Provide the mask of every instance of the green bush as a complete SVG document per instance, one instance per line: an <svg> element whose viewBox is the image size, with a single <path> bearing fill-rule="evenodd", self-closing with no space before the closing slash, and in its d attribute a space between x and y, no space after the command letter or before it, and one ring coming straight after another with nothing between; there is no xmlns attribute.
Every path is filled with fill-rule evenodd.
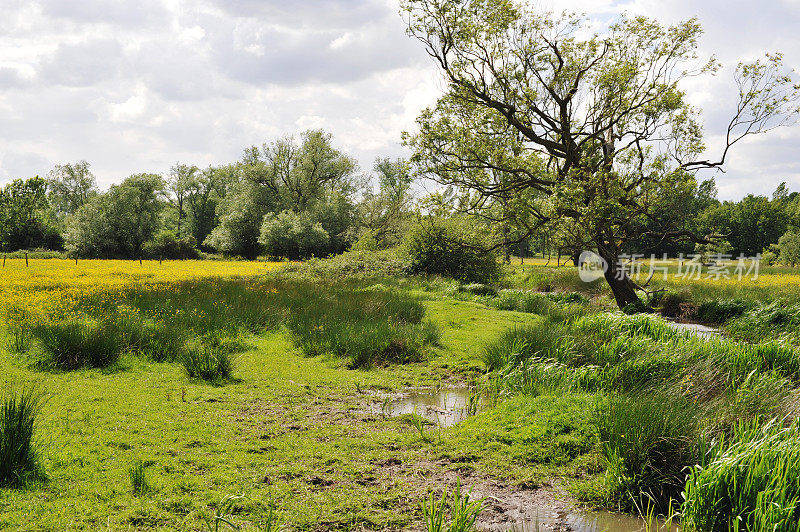
<svg viewBox="0 0 800 532"><path fill-rule="evenodd" d="M144 257L156 260L179 260L200 259L200 254L197 248L197 243L194 237L190 235L180 239L176 238L172 233L164 232L156 236L154 240L149 242L144 245L142 250Z"/></svg>
<svg viewBox="0 0 800 532"><path fill-rule="evenodd" d="M310 212L297 213L286 210L278 214L270 213L265 215L260 234L259 241L269 256L294 260L305 259L314 256L320 256L328 254L330 236L319 221L313 218Z"/></svg>
<svg viewBox="0 0 800 532"><path fill-rule="evenodd" d="M408 267L408 259L402 250L395 248L386 250L374 251L356 250L350 251L324 259L314 258L308 260L293 271L301 275L307 275L327 280L336 279L350 279L359 278L363 279L395 277L401 275Z"/></svg>
<svg viewBox="0 0 800 532"><path fill-rule="evenodd" d="M30 480L35 480L44 476L36 448L34 437L36 418L41 410L43 396L37 389L29 387L18 391L13 387L7 387L0 398L0 487L13 487L21 485Z"/></svg>
<svg viewBox="0 0 800 532"><path fill-rule="evenodd" d="M440 275L453 278L464 283L490 283L499 279L501 274L501 268L496 253L489 250L489 240L485 233L478 227L459 220L425 220L409 233L407 244L409 259L409 273L417 274Z"/></svg>

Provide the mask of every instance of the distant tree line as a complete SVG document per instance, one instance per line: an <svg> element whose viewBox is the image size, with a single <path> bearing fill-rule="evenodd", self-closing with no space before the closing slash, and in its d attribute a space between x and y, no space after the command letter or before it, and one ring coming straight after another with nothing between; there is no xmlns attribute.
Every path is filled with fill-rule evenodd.
<svg viewBox="0 0 800 532"><path fill-rule="evenodd" d="M789 192L785 183L781 183L770 197L749 194L738 201L720 201L717 197L717 189L713 180L709 179L698 184L691 180L654 199L655 206L650 217L635 230L640 236L625 245L624 253L675 257L681 254L685 256L699 254L708 258L716 254L752 257L760 253L768 263L778 262L792 266L800 264L800 192ZM512 248L513 253L522 255L561 254L565 260L576 257L582 250L574 243L581 240L570 233L570 226L555 223L544 227ZM688 240L660 238L671 227L675 230L711 237L710 243L700 245Z"/></svg>
<svg viewBox="0 0 800 532"><path fill-rule="evenodd" d="M147 173L135 174L101 192L87 161L56 166L47 177L12 181L0 190L0 249L4 252L39 249L59 250L77 258L194 258L202 251L254 259L260 255L297 259L341 253L360 241L361 246L374 249L396 246L404 233L402 227L411 217L411 175L406 161L385 159L376 161L373 175L363 175L354 160L334 147L331 135L317 129L245 150L242 159L236 163L203 169L182 163L175 164L166 176Z"/></svg>

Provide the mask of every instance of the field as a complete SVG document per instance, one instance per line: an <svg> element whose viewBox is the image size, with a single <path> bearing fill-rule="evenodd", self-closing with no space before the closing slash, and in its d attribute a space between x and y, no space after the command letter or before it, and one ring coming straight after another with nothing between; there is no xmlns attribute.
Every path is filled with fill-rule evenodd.
<svg viewBox="0 0 800 532"><path fill-rule="evenodd" d="M534 503L542 510L589 506L668 515L681 510L687 529L722 530L739 518L751 529L789 530L796 517L796 424L800 360L796 346L798 276L783 271L765 272L756 287L739 283L670 285L667 293L701 316L718 318L726 336L707 340L671 327L660 317L614 313L604 288L580 284L574 270L533 264L511 266L504 287L465 285L437 278L340 276L260 262L221 262L31 261L12 259L5 265L0 296L4 326L0 361L4 392L28 392L42 400L35 427L35 467L0 488L0 528L16 530L207 530L229 522L251 530L383 530L424 529L429 519L420 502L460 484L484 502L477 525L486 530L510 530L517 524L519 503ZM465 420L449 427L421 409L393 416L390 405L410 389L465 396ZM781 476L754 467L758 459L777 466ZM686 467L703 464L688 477ZM786 452L768 455L777 444ZM656 308L668 308L665 294Z"/></svg>

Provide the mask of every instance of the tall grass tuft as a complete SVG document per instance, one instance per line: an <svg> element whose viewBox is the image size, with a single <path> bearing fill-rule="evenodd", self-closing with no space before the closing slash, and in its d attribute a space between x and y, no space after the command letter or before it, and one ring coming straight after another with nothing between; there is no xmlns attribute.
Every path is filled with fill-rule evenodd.
<svg viewBox="0 0 800 532"><path fill-rule="evenodd" d="M660 511L666 511L670 501L678 501L684 484L684 468L697 463L701 439L699 431L700 411L692 402L660 394L639 394L613 397L599 410L597 422L603 453L607 463L607 481L613 496L633 507L645 508L649 500L661 505Z"/></svg>
<svg viewBox="0 0 800 532"><path fill-rule="evenodd" d="M762 428L757 424L740 425L730 442L718 441L712 448L708 462L692 469L685 486L686 499L682 509L684 527L689 529L718 532L733 530L767 530L779 532L796 531L800 517L800 422L796 421L787 427L773 420Z"/></svg>
<svg viewBox="0 0 800 532"><path fill-rule="evenodd" d="M38 324L32 328L31 333L41 351L41 364L47 367L69 370L85 367L95 367L100 368L109 366L116 362L124 347L119 331L113 324L83 319L70 319L68 320Z"/></svg>
<svg viewBox="0 0 800 532"><path fill-rule="evenodd" d="M438 501L431 492L421 505L426 532L469 532L474 530L475 524L483 508L483 499L476 501L471 501L471 492L463 493L459 478L456 485L451 494L445 489Z"/></svg>
<svg viewBox="0 0 800 532"><path fill-rule="evenodd" d="M137 460L129 467L128 472L133 494L136 496L141 496L148 492L151 488L148 482L147 475L147 466L142 460Z"/></svg>
<svg viewBox="0 0 800 532"><path fill-rule="evenodd" d="M308 356L329 355L349 359L350 367L367 367L377 363L403 363L423 360L426 346L435 345L439 342L438 328L430 322L424 321L425 308L416 298L379 286L363 289L329 286L322 288L318 285L299 287L285 323L296 345Z"/></svg>
<svg viewBox="0 0 800 532"><path fill-rule="evenodd" d="M235 357L230 351L206 345L187 348L184 354L182 361L187 374L191 378L197 378L211 382L216 382L232 378L235 362Z"/></svg>
<svg viewBox="0 0 800 532"><path fill-rule="evenodd" d="M34 438L36 419L41 410L44 395L35 387L24 387L18 390L13 387L8 387L4 392L0 404L0 486L7 487L14 487L22 485L26 482L44 477L43 469L41 465Z"/></svg>

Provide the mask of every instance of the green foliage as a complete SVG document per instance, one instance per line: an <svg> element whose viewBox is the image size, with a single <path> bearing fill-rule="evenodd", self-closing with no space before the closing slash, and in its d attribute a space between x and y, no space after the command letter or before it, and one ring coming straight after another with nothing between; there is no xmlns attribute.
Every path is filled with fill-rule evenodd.
<svg viewBox="0 0 800 532"><path fill-rule="evenodd" d="M782 264L794 267L795 265L800 264L800 233L794 231L790 231L781 236L778 242L778 248L780 251L779 260Z"/></svg>
<svg viewBox="0 0 800 532"><path fill-rule="evenodd" d="M268 213L264 218L259 239L267 254L272 257L296 260L317 256L324 256L329 248L330 236L319 221L315 220L309 212L296 213L292 211L286 210L277 214Z"/></svg>
<svg viewBox="0 0 800 532"><path fill-rule="evenodd" d="M469 532L473 530L475 523L483 508L483 500L475 501L470 501L470 493L462 493L460 480L458 478L455 489L450 493L445 489L437 502L432 492L421 504L426 532Z"/></svg>
<svg viewBox="0 0 800 532"><path fill-rule="evenodd" d="M301 275L307 275L321 279L361 279L388 278L401 275L408 267L408 260L403 250L396 248L378 251L372 251L356 250L350 251L324 259L313 258L307 261L296 269L297 273Z"/></svg>
<svg viewBox="0 0 800 532"><path fill-rule="evenodd" d="M613 397L602 407L598 417L598 427L603 454L607 461L607 479L613 495L625 503L643 508L647 506L646 500L656 501L665 505L672 500L679 500L685 477L683 470L686 465L697 463L699 456L699 446L698 408L690 402L677 398L651 393Z"/></svg>
<svg viewBox="0 0 800 532"><path fill-rule="evenodd" d="M686 499L682 509L682 525L690 530L721 532L731 530L770 530L780 532L796 531L800 512L800 424L795 421L786 427L773 420L762 428L757 424L740 426L730 441L720 440L713 445L705 462L692 468L685 487Z"/></svg>
<svg viewBox="0 0 800 532"><path fill-rule="evenodd" d="M41 411L43 400L43 394L35 387L25 387L5 386L0 399L0 487L17 487L23 485L28 481L44 478L44 473L34 437L37 417Z"/></svg>
<svg viewBox="0 0 800 532"><path fill-rule="evenodd" d="M62 238L58 231L53 212L49 204L46 193L47 189L47 181L38 177L25 180L13 180L0 190L0 248L4 251L10 251L41 248L56 250L62 248Z"/></svg>
<svg viewBox="0 0 800 532"><path fill-rule="evenodd" d="M147 242L143 245L142 254L147 258L157 260L179 260L200 259L200 254L196 247L197 243L192 235L181 238L176 238L174 234L167 232L161 232L151 241Z"/></svg>
<svg viewBox="0 0 800 532"><path fill-rule="evenodd" d="M73 215L85 203L92 197L97 194L96 181L95 176L91 173L89 163L84 160L75 163L59 164L55 166L48 176L48 197L56 213L63 215Z"/></svg>
<svg viewBox="0 0 800 532"><path fill-rule="evenodd" d="M493 251L487 251L489 244L487 234L479 227L464 220L447 220L430 218L425 220L414 228L408 236L407 245L409 257L409 273L416 274L443 275L467 283L490 283L499 279L501 272L497 256Z"/></svg>
<svg viewBox="0 0 800 532"><path fill-rule="evenodd" d="M83 204L69 220L65 237L67 250L75 256L90 258L120 258L137 259L142 258L144 246L155 236L160 227L160 214L163 207L159 197L164 188L164 182L160 176L152 174L136 174L124 180L121 184L112 186L106 194L93 197Z"/></svg>
<svg viewBox="0 0 800 532"><path fill-rule="evenodd" d="M268 246L275 246L274 254L306 252L305 244L311 244L315 250L325 247L321 254L344 251L350 242L348 232L352 227L352 202L350 198L354 188L355 162L333 147L331 135L319 130L310 130L303 133L299 141L291 137L282 138L261 148L253 147L246 150L243 159L237 166L238 180L219 205L217 213L221 221L206 240L206 244L223 253L254 259L260 251L259 238L263 236ZM295 228L304 239L303 248L293 249L295 244L279 234L280 226ZM319 241L322 233L317 231L316 222L321 225L328 237L323 243ZM271 214L266 234L261 230L267 214ZM276 222L273 216L282 218Z"/></svg>

